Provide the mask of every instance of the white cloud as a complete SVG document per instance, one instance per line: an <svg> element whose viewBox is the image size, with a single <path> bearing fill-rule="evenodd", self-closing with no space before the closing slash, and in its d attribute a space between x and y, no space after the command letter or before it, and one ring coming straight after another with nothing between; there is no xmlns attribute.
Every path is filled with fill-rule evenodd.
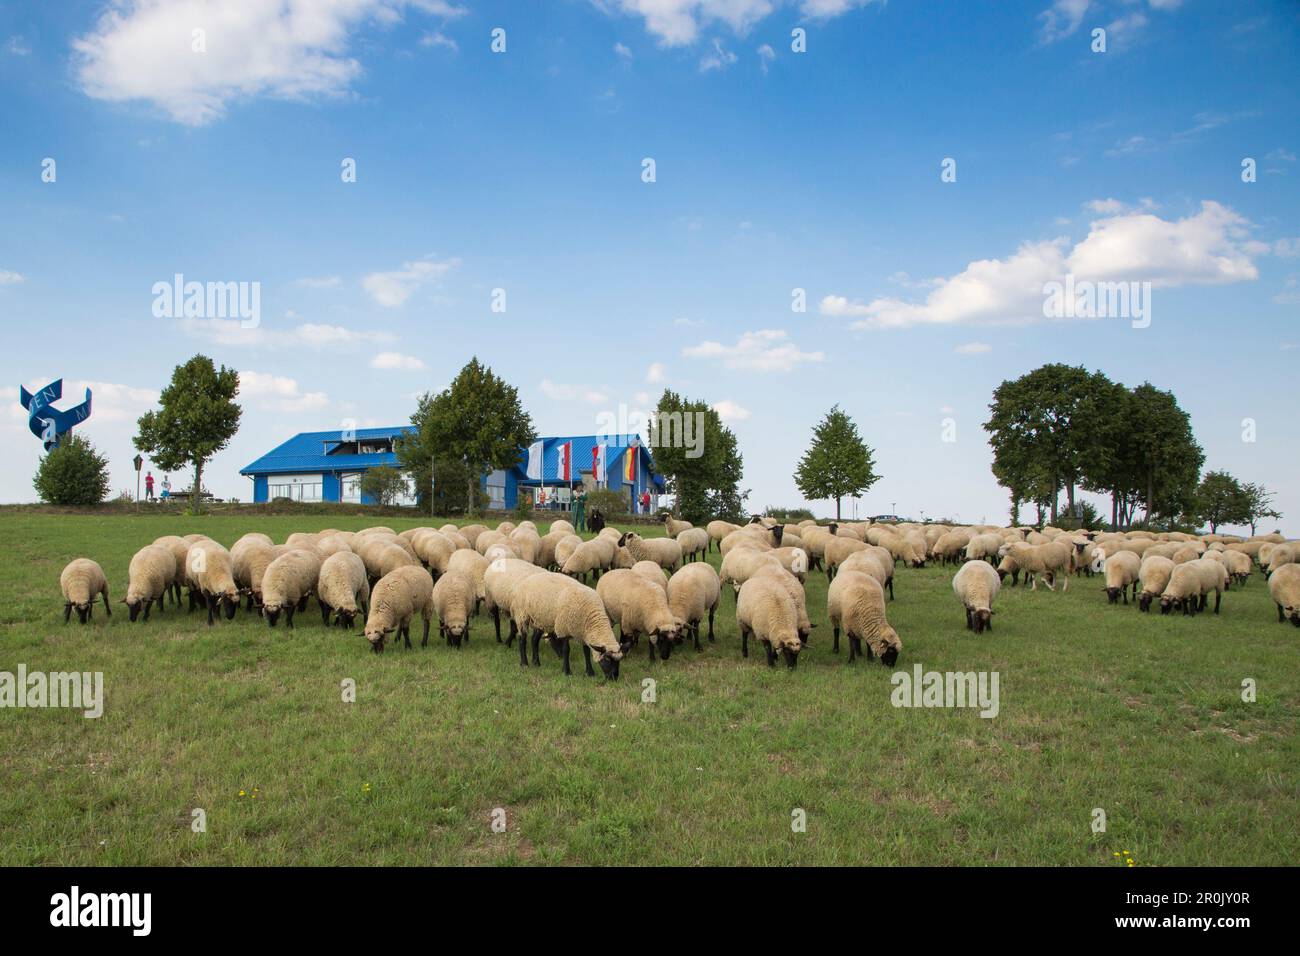
<svg viewBox="0 0 1300 956"><path fill-rule="evenodd" d="M385 351L374 356L370 362L370 367L377 369L410 371L421 370L426 367L424 362L417 357L391 351Z"/></svg>
<svg viewBox="0 0 1300 956"><path fill-rule="evenodd" d="M5 270L0 270L0 285L18 284L24 281L24 276L16 272Z"/></svg>
<svg viewBox="0 0 1300 956"><path fill-rule="evenodd" d="M274 348L297 348L306 347L316 349L353 346L394 341L395 335L382 331L359 331L336 325L312 323L301 323L289 328L271 328L264 324L245 329L237 319L206 319L188 318L176 320L182 331L194 337L206 339L220 345Z"/></svg>
<svg viewBox="0 0 1300 956"><path fill-rule="evenodd" d="M751 417L751 411L731 400L722 400L712 405L712 409L717 412L721 420L725 423L747 420Z"/></svg>
<svg viewBox="0 0 1300 956"><path fill-rule="evenodd" d="M1145 212L1131 212L1092 221L1088 236L1072 247L1066 238L1024 243L1010 258L973 261L959 274L940 282L921 303L884 295L864 304L838 295L826 295L819 306L824 315L854 319L853 328L890 328L921 324L986 323L1018 323L1042 320L1043 284L1062 280L1066 274L1092 281L1150 281L1154 287L1175 287L1187 284L1220 284L1257 279L1258 271L1249 257L1258 251L1247 236L1249 222L1227 207L1205 200L1199 213L1173 222Z"/></svg>
<svg viewBox="0 0 1300 956"><path fill-rule="evenodd" d="M601 387L576 384L566 384L556 383L548 379L543 379L539 387L545 396L556 401L580 401L590 404L604 404L610 401L608 392Z"/></svg>
<svg viewBox="0 0 1300 956"><path fill-rule="evenodd" d="M78 78L84 93L94 98L118 102L141 101L152 103L177 122L197 127L221 117L231 101L261 96L292 100L345 95L362 70L361 64L347 53L351 34L371 21L387 27L399 21L406 6L442 17L455 17L465 10L437 0L317 0L287 3L282 0L173 0L117 0L107 7L91 31L73 40ZM206 52L194 52L194 29L203 29Z"/></svg>
<svg viewBox="0 0 1300 956"><path fill-rule="evenodd" d="M253 400L260 409L284 412L298 412L319 410L328 404L328 396L323 392L303 392L295 379L268 373L244 370L239 372L239 398Z"/></svg>
<svg viewBox="0 0 1300 956"><path fill-rule="evenodd" d="M1125 206L1120 200L1112 198L1098 199L1091 200L1085 204L1085 208L1090 212L1101 215L1113 215L1118 214L1124 211Z"/></svg>
<svg viewBox="0 0 1300 956"><path fill-rule="evenodd" d="M459 265L460 259L454 258L443 261L424 259L403 263L401 269L387 272L376 272L365 275L362 286L378 305L389 308L401 307L421 285L440 278Z"/></svg>
<svg viewBox="0 0 1300 956"><path fill-rule="evenodd" d="M667 379L666 366L662 363L655 362L648 367L645 378L646 383L655 384L663 383Z"/></svg>
<svg viewBox="0 0 1300 956"><path fill-rule="evenodd" d="M32 52L30 47L22 37L15 35L10 37L6 43L5 48L8 53L18 56L27 56Z"/></svg>
<svg viewBox="0 0 1300 956"><path fill-rule="evenodd" d="M761 69L764 74L768 73L769 67L775 58L775 52L772 46L768 44L763 44L756 49L760 60Z"/></svg>
<svg viewBox="0 0 1300 956"><path fill-rule="evenodd" d="M418 42L421 46L428 47L441 47L455 52L459 52L459 46L455 39L447 36L439 31L438 31L423 34Z"/></svg>
<svg viewBox="0 0 1300 956"><path fill-rule="evenodd" d="M1091 0L1057 0L1038 16L1042 23L1041 38L1043 42L1051 42L1073 34L1078 28L1091 5Z"/></svg>
<svg viewBox="0 0 1300 956"><path fill-rule="evenodd" d="M954 348L954 353L965 355L985 354L991 352L992 348L989 344L982 342L975 341L960 345Z"/></svg>
<svg viewBox="0 0 1300 956"><path fill-rule="evenodd" d="M699 71L703 73L724 69L737 61L737 55L724 48L719 40L715 39L712 42L712 50L702 57L699 64Z"/></svg>
<svg viewBox="0 0 1300 956"><path fill-rule="evenodd" d="M1285 238L1277 240L1273 243L1272 250L1273 254L1279 257L1286 258L1292 258L1300 256L1300 238ZM3 282L3 274L0 274L0 282Z"/></svg>
<svg viewBox="0 0 1300 956"><path fill-rule="evenodd" d="M725 23L736 35L744 35L755 25L784 4L784 0L595 0L597 7L614 9L643 19L647 30L666 46L693 44L703 26L713 23ZM824 20L839 16L853 9L884 0L801 0L797 6L803 15L813 19Z"/></svg>
<svg viewBox="0 0 1300 956"><path fill-rule="evenodd" d="M147 411L156 406L160 398L159 390L116 383L64 378L63 383L63 397L54 407L67 409L84 401L86 388L92 391L92 411L90 420L98 423L115 422L133 422ZM24 382L29 392L42 388L54 381L54 376ZM29 414L16 400L10 408L11 417L27 422Z"/></svg>
<svg viewBox="0 0 1300 956"><path fill-rule="evenodd" d="M296 280L295 284L306 288L319 289L328 289L339 288L342 284L341 278L337 276L324 276L322 277L306 277Z"/></svg>
<svg viewBox="0 0 1300 956"><path fill-rule="evenodd" d="M787 340L787 333L783 330L769 329L744 332L734 345L726 345L713 341L708 341L683 349L683 355L692 358L706 358L719 360L728 368L761 371L790 372L797 364L824 361L824 352L803 352L793 343Z"/></svg>
<svg viewBox="0 0 1300 956"><path fill-rule="evenodd" d="M616 42L613 47L614 52L619 56L626 59L632 59L633 55L631 50L621 42Z"/></svg>

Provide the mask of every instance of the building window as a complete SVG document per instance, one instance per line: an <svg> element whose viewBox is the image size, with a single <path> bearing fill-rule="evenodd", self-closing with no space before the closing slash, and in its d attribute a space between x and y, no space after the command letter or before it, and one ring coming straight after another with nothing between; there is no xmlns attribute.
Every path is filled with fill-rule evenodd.
<svg viewBox="0 0 1300 956"><path fill-rule="evenodd" d="M489 474L486 483L486 489L488 497L488 507L495 510L503 510L505 506L505 473L502 469Z"/></svg>
<svg viewBox="0 0 1300 956"><path fill-rule="evenodd" d="M341 479L341 501L345 502L360 503L361 499L361 493L360 484L362 475L357 473L343 475Z"/></svg>
<svg viewBox="0 0 1300 956"><path fill-rule="evenodd" d="M322 501L323 477L319 474L309 474L307 475L278 475L268 481L268 494L270 499L285 498L296 501Z"/></svg>

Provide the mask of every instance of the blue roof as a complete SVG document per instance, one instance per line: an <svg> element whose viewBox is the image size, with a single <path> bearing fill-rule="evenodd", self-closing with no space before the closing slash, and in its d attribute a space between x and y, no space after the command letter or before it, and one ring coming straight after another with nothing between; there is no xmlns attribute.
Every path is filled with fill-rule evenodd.
<svg viewBox="0 0 1300 956"><path fill-rule="evenodd" d="M240 474L247 475L302 472L308 473L365 469L382 465L394 466L398 463L394 453L362 454L329 454L330 450L343 441L343 430L299 433L241 470ZM392 438L412 432L413 425L382 428L355 429L349 437L361 441L378 438Z"/></svg>

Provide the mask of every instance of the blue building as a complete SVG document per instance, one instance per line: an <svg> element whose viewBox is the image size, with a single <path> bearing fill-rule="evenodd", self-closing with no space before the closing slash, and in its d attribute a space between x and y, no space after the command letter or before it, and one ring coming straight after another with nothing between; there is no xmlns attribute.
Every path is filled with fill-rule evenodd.
<svg viewBox="0 0 1300 956"><path fill-rule="evenodd" d="M529 490L536 505L566 507L574 488L604 487L629 496L629 506L640 503L643 493L649 492L653 508L664 490L664 479L654 473L651 452L636 436L621 435L553 436L541 438L541 476L528 476L529 449L521 449L519 462L512 468L491 472L481 481L491 509L511 510L516 506L520 487ZM239 471L253 481L253 502L264 503L277 498L305 501L375 503L360 491L360 479L368 469L384 465L397 467L393 442L413 429L408 426L299 433ZM416 505L415 489L409 489L398 504ZM564 478L562 465L564 455L569 456L568 480Z"/></svg>

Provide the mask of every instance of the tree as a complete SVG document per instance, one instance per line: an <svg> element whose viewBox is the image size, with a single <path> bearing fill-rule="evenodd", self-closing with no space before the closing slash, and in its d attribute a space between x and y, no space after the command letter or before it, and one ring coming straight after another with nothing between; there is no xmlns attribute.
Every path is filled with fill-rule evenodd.
<svg viewBox="0 0 1300 956"><path fill-rule="evenodd" d="M1205 455L1194 437L1189 417L1172 393L1158 389L1147 383L1133 389L1128 439L1132 444L1140 499L1144 507L1147 526L1158 515L1170 520L1181 514L1193 512L1198 477Z"/></svg>
<svg viewBox="0 0 1300 956"><path fill-rule="evenodd" d="M1194 512L1197 517L1210 523L1211 533L1216 533L1220 524L1240 524L1248 522L1247 505L1244 490L1238 481L1225 471L1211 471L1206 474L1196 489L1194 501Z"/></svg>
<svg viewBox="0 0 1300 956"><path fill-rule="evenodd" d="M674 513L697 524L715 517L742 521L748 491L741 491L739 486L743 475L743 461L735 434L721 423L721 416L704 401L692 400L666 389L659 399L651 426L653 456L656 470L666 478L668 492L674 495ZM686 443L684 423L692 422L690 432L695 441Z"/></svg>
<svg viewBox="0 0 1300 956"><path fill-rule="evenodd" d="M178 471L190 465L194 468L192 507L195 511L201 510L203 465L217 452L225 448L238 429L242 408L234 401L239 389L238 372L223 366L218 370L210 358L200 354L174 369L171 382L161 393L159 410L145 413L138 421L138 433L134 440L136 449L148 455L155 464L166 471Z"/></svg>
<svg viewBox="0 0 1300 956"><path fill-rule="evenodd" d="M395 448L401 467L414 477L419 488L429 488L431 477L439 488L447 478L444 472L453 473L464 483L467 513L477 509L481 479L491 470L510 468L519 462L521 450L537 439L530 416L522 408L516 390L475 357L463 367L450 385L439 394L424 393L411 420L416 432L397 440Z"/></svg>
<svg viewBox="0 0 1300 956"><path fill-rule="evenodd" d="M1273 493L1267 490L1263 485L1255 483L1248 483L1242 486L1243 496L1243 521L1249 524L1252 536L1257 533L1257 524L1264 519L1280 519L1284 515L1272 508Z"/></svg>
<svg viewBox="0 0 1300 956"><path fill-rule="evenodd" d="M836 519L840 520L842 500L845 496L858 497L880 479L875 473L872 451L861 438L853 420L836 404L813 430L813 441L799 463L794 476L797 487L807 500L835 499L836 505Z"/></svg>
<svg viewBox="0 0 1300 956"><path fill-rule="evenodd" d="M88 440L78 435L64 437L58 446L49 452L39 465L34 478L34 486L42 501L55 505L76 506L97 504L104 500L109 490L108 460L99 454Z"/></svg>
<svg viewBox="0 0 1300 956"><path fill-rule="evenodd" d="M393 505L399 497L407 491L407 481L401 470L388 466L378 466L367 470L360 480L359 487L361 492L375 500L378 505L385 507Z"/></svg>

